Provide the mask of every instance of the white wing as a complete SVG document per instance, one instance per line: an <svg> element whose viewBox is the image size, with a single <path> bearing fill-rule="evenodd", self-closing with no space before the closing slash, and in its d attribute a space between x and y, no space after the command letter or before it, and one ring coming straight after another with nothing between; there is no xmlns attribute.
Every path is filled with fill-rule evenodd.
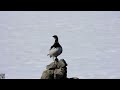
<svg viewBox="0 0 120 90"><path fill-rule="evenodd" d="M53 57L60 55L62 51L62 48L60 47L55 48L53 47L50 51L49 49L49 55L51 56L55 56Z"/></svg>

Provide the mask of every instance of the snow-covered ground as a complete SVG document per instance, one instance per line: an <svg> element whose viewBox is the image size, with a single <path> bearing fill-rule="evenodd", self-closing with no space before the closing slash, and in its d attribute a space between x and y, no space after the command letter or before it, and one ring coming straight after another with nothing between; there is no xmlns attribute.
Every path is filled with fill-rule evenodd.
<svg viewBox="0 0 120 90"><path fill-rule="evenodd" d="M76 77L88 79L89 78L120 78L120 11L4 11L0 11L0 73L5 73L7 79L29 79L27 78L34 79L38 79L41 77L42 73L45 69L47 64L51 63L53 61L47 56L50 46L53 44L54 40L52 36L56 34L59 38L59 41L63 48L63 53L58 57L59 59L64 58L68 64L68 77Z"/></svg>

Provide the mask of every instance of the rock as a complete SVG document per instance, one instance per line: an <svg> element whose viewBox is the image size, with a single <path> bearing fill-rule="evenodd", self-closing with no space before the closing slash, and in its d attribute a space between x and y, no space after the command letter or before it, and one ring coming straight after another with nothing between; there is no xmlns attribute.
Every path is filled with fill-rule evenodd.
<svg viewBox="0 0 120 90"><path fill-rule="evenodd" d="M67 64L65 60L63 59L61 59L58 63L57 67L61 68L60 67L62 68L67 66Z"/></svg>
<svg viewBox="0 0 120 90"><path fill-rule="evenodd" d="M54 70L45 70L42 75L41 78L42 79L54 79Z"/></svg>
<svg viewBox="0 0 120 90"><path fill-rule="evenodd" d="M47 68L45 69L52 70L56 69L57 65L56 66L55 62L53 62L45 67Z"/></svg>
<svg viewBox="0 0 120 90"><path fill-rule="evenodd" d="M46 66L46 69L48 69L44 71L41 77L41 79L67 79L67 66L66 68L67 64L66 61L63 59L59 60L61 61L57 60L55 61Z"/></svg>
<svg viewBox="0 0 120 90"><path fill-rule="evenodd" d="M55 69L54 72L54 79L66 79L67 77L67 72L65 68L58 68L60 69Z"/></svg>
<svg viewBox="0 0 120 90"><path fill-rule="evenodd" d="M59 59L56 60L48 65L46 67L47 71L46 69L42 74L41 79L80 79L76 77L68 78L67 77L67 64L65 60L63 59L57 60Z"/></svg>

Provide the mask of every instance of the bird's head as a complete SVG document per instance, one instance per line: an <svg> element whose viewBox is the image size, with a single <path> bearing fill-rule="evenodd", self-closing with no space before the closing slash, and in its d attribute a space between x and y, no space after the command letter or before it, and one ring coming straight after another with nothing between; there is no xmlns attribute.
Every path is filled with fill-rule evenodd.
<svg viewBox="0 0 120 90"><path fill-rule="evenodd" d="M58 39L58 36L56 35L52 36L56 39Z"/></svg>
<svg viewBox="0 0 120 90"><path fill-rule="evenodd" d="M58 41L58 36L56 35L52 36L54 37L55 41Z"/></svg>

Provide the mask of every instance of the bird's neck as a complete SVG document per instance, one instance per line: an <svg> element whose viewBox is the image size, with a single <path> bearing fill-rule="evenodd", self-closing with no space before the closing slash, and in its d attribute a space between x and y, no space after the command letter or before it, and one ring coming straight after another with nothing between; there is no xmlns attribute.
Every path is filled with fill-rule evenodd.
<svg viewBox="0 0 120 90"><path fill-rule="evenodd" d="M58 39L55 39L55 43L58 43Z"/></svg>

